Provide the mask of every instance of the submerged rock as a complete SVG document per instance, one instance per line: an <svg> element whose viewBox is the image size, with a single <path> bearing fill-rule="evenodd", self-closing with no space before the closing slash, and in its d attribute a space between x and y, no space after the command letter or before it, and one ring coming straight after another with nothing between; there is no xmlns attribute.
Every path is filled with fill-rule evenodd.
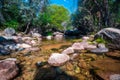
<svg viewBox="0 0 120 80"><path fill-rule="evenodd" d="M48 63L53 66L60 66L64 64L65 63L70 60L70 57L69 56L65 54L53 53L48 60Z"/></svg>
<svg viewBox="0 0 120 80"><path fill-rule="evenodd" d="M100 54L101 53L106 53L110 50L104 46L106 45L102 43L100 44L98 44L98 48L97 48L90 50L91 52Z"/></svg>
<svg viewBox="0 0 120 80"><path fill-rule="evenodd" d="M89 50L93 53L99 54L103 53L107 53L109 51L108 48L95 48L97 49Z"/></svg>
<svg viewBox="0 0 120 80"><path fill-rule="evenodd" d="M15 76L16 78L17 73L18 75L19 70L17 66L15 61L17 60L13 59L9 58L10 59L2 60L0 62L0 80L10 80L14 78Z"/></svg>
<svg viewBox="0 0 120 80"><path fill-rule="evenodd" d="M113 74L115 75L110 75L110 80L120 80L120 74Z"/></svg>

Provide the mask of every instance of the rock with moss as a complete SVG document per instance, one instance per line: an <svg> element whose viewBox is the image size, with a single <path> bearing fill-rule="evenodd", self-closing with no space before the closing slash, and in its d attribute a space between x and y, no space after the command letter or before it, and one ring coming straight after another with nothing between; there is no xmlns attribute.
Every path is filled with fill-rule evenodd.
<svg viewBox="0 0 120 80"><path fill-rule="evenodd" d="M120 49L120 29L112 28L105 28L101 30L95 35L95 39L100 38L104 39L107 43L108 47L114 49Z"/></svg>

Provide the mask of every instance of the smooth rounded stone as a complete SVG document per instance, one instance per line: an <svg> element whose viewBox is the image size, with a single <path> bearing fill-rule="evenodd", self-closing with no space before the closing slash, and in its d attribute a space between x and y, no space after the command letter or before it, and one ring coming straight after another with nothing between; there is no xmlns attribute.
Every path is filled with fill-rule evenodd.
<svg viewBox="0 0 120 80"><path fill-rule="evenodd" d="M64 34L60 32L55 32L53 33L54 37L54 40L58 41L62 41L64 38Z"/></svg>
<svg viewBox="0 0 120 80"><path fill-rule="evenodd" d="M15 30L16 29L10 28L6 28L4 31L5 36L12 36L16 33Z"/></svg>
<svg viewBox="0 0 120 80"><path fill-rule="evenodd" d="M34 46L38 45L36 41L34 40L26 40L25 43L30 45Z"/></svg>
<svg viewBox="0 0 120 80"><path fill-rule="evenodd" d="M34 46L38 45L36 41L34 40L32 40L31 43L32 46Z"/></svg>
<svg viewBox="0 0 120 80"><path fill-rule="evenodd" d="M39 38L43 37L42 36L41 34L37 33L32 33L32 37Z"/></svg>
<svg viewBox="0 0 120 80"><path fill-rule="evenodd" d="M6 55L10 54L10 51L7 50L3 48L0 48L0 55Z"/></svg>
<svg viewBox="0 0 120 80"><path fill-rule="evenodd" d="M69 54L74 53L74 51L73 47L70 47L66 49L61 53L64 54Z"/></svg>
<svg viewBox="0 0 120 80"><path fill-rule="evenodd" d="M100 37L104 39L104 40L108 42L107 44L109 48L116 49L120 49L120 29L114 28L105 28L101 30L97 33L95 35L94 39L96 39Z"/></svg>
<svg viewBox="0 0 120 80"><path fill-rule="evenodd" d="M8 58L4 60L15 61L16 63L17 59L15 58Z"/></svg>
<svg viewBox="0 0 120 80"><path fill-rule="evenodd" d="M9 39L18 40L19 37L17 36L9 36L11 37L5 36L6 39Z"/></svg>
<svg viewBox="0 0 120 80"><path fill-rule="evenodd" d="M76 50L79 51L84 49L84 47L85 46L81 45L81 43L74 43L72 46L72 47L76 52Z"/></svg>
<svg viewBox="0 0 120 80"><path fill-rule="evenodd" d="M16 45L20 48L31 48L31 45L30 45L23 43L22 44L18 44Z"/></svg>
<svg viewBox="0 0 120 80"><path fill-rule="evenodd" d="M55 35L54 38L56 41L62 41L64 38L64 36L62 35Z"/></svg>
<svg viewBox="0 0 120 80"><path fill-rule="evenodd" d="M83 39L81 40L86 40L86 41L90 39L89 37L85 36L81 38Z"/></svg>
<svg viewBox="0 0 120 80"><path fill-rule="evenodd" d="M105 45L106 44L101 43L97 45L99 49L100 48L106 48Z"/></svg>
<svg viewBox="0 0 120 80"><path fill-rule="evenodd" d="M29 44L31 44L31 40L25 40L24 43Z"/></svg>
<svg viewBox="0 0 120 80"><path fill-rule="evenodd" d="M4 46L2 45L0 45L0 48L4 48Z"/></svg>
<svg viewBox="0 0 120 80"><path fill-rule="evenodd" d="M39 51L41 49L37 47L31 47L33 48L28 48L28 50L33 51Z"/></svg>
<svg viewBox="0 0 120 80"><path fill-rule="evenodd" d="M98 47L94 45L88 45L84 47L84 48L88 50L95 49Z"/></svg>
<svg viewBox="0 0 120 80"><path fill-rule="evenodd" d="M63 35L63 33L59 32L54 32L53 35Z"/></svg>
<svg viewBox="0 0 120 80"><path fill-rule="evenodd" d="M101 43L97 45L99 47L91 50L90 49L91 52L96 53L106 53L110 50L104 46L106 45L102 43Z"/></svg>
<svg viewBox="0 0 120 80"><path fill-rule="evenodd" d="M48 40L52 40L52 36L46 36L47 41Z"/></svg>
<svg viewBox="0 0 120 80"><path fill-rule="evenodd" d="M9 51L10 50L11 51L15 51L17 49L15 45L7 45L3 47L5 48L5 49Z"/></svg>
<svg viewBox="0 0 120 80"><path fill-rule="evenodd" d="M90 50L90 52L98 54L105 53L106 53L110 50L107 48L98 48Z"/></svg>
<svg viewBox="0 0 120 80"><path fill-rule="evenodd" d="M11 80L15 77L17 77L15 76L19 73L19 69L17 65L16 64L16 60L14 59L8 59L4 60L1 60L0 63L0 80Z"/></svg>
<svg viewBox="0 0 120 80"><path fill-rule="evenodd" d="M70 60L70 57L69 56L65 54L54 53L49 57L48 62L51 66L61 66L66 63L66 62Z"/></svg>
<svg viewBox="0 0 120 80"><path fill-rule="evenodd" d="M115 75L110 75L110 80L120 80L120 74L113 74Z"/></svg>
<svg viewBox="0 0 120 80"><path fill-rule="evenodd" d="M70 58L72 60L76 58L76 57L80 55L78 53L74 53Z"/></svg>

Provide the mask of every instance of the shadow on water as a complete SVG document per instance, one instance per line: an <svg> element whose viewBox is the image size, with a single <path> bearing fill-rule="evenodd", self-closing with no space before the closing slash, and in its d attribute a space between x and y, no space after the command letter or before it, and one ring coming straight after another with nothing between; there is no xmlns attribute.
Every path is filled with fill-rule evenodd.
<svg viewBox="0 0 120 80"><path fill-rule="evenodd" d="M47 64L47 65L41 67L37 67L37 69L34 76L34 80L77 80L79 79L73 76L71 76L65 73L66 72L62 70L58 67L53 67Z"/></svg>
<svg viewBox="0 0 120 80"><path fill-rule="evenodd" d="M104 80L104 79L97 75L95 71L96 70L90 69L90 74L92 74L93 78L93 80Z"/></svg>

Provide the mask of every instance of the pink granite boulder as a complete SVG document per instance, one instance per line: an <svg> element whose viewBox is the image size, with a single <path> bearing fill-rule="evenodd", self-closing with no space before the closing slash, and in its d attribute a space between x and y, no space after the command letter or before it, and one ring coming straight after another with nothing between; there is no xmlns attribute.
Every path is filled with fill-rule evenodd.
<svg viewBox="0 0 120 80"><path fill-rule="evenodd" d="M48 60L48 63L52 66L61 66L65 64L66 62L70 60L70 57L69 56L65 54L53 53Z"/></svg>
<svg viewBox="0 0 120 80"><path fill-rule="evenodd" d="M19 70L16 64L16 63L15 59L7 59L5 60L1 60L0 63L0 80L13 80L14 76L15 78L17 74L18 74Z"/></svg>
<svg viewBox="0 0 120 80"><path fill-rule="evenodd" d="M74 51L73 47L69 47L63 51L62 54L69 54L74 53Z"/></svg>

